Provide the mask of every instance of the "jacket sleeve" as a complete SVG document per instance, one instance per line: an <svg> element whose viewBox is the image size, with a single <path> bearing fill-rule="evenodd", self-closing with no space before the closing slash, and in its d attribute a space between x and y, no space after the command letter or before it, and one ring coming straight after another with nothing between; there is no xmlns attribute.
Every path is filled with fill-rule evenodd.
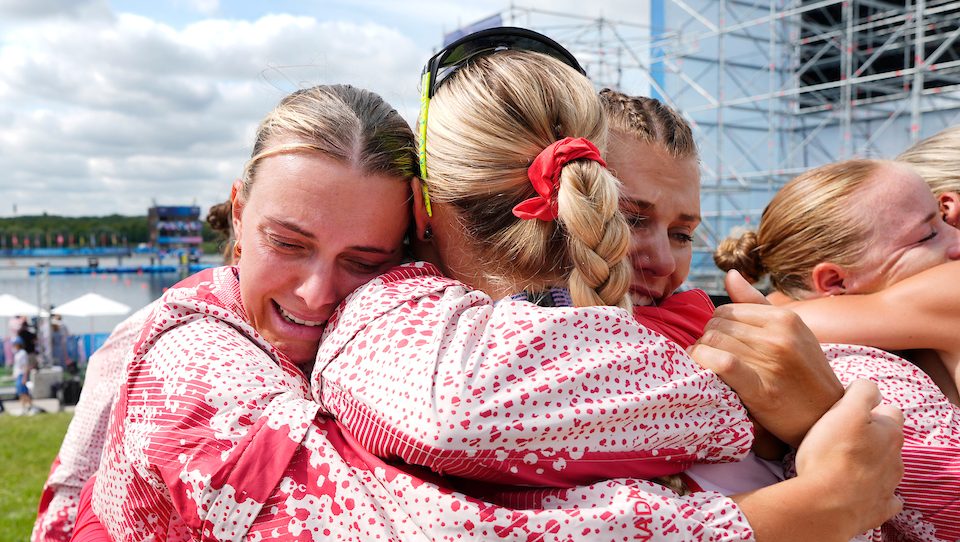
<svg viewBox="0 0 960 542"><path fill-rule="evenodd" d="M700 369L676 344L639 325L627 312L613 308L543 308L526 302L504 301L494 304L483 294L452 285L423 296L406 299L381 315L364 307L392 295L393 290L372 284L364 288L327 331L313 372L313 396L375 455L424 466L438 473L509 484L561 487L607 479L614 461L621 476L648 478L678 473L695 461L731 462L745 455L752 443L752 427L737 396L711 372Z"/></svg>
<svg viewBox="0 0 960 542"><path fill-rule="evenodd" d="M900 407L905 417L903 456L905 472L897 491L904 503L904 510L888 523L907 539L937 542L960 540L960 499L956 498L960 490L960 408L949 401L930 378L914 365L899 357L876 348L848 345L825 345L824 350L831 365L845 386L858 379L869 379L877 384L886 403Z"/></svg>
<svg viewBox="0 0 960 542"><path fill-rule="evenodd" d="M145 354L133 360L118 401L94 493L94 509L101 518L124 518L120 523L104 522L114 540L128 540L130 525L151 526L162 540L168 538L167 525L178 526L200 540L230 539L249 530L310 430L316 427L317 406L308 396L305 383L294 366L283 367L263 349L230 326L211 317L197 317L160 335ZM221 516L232 516L237 521L225 524Z"/></svg>
<svg viewBox="0 0 960 542"><path fill-rule="evenodd" d="M104 343L89 359L82 392L66 434L43 490L32 536L33 542L70 540L76 516L81 488L97 470L106 437L109 415L124 378L126 363L132 355L133 346L148 315L153 308L152 304L141 309L119 324Z"/></svg>

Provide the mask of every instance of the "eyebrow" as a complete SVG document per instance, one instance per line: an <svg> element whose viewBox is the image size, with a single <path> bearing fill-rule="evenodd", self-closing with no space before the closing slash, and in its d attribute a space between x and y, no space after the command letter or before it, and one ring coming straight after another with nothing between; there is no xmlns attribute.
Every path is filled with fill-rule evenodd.
<svg viewBox="0 0 960 542"><path fill-rule="evenodd" d="M272 217L266 217L266 222L271 222L279 226L311 240L316 240L316 236L305 230L295 223L282 218ZM360 245L348 247L351 250L369 253L387 255L391 255L396 252L381 247L371 246ZM262 232L267 226L261 223L258 229Z"/></svg>
<svg viewBox="0 0 960 542"><path fill-rule="evenodd" d="M641 211L653 209L656 207L653 203L645 200L629 198L630 197L621 197L620 199L621 203L625 203L632 206ZM679 216L682 221L689 222L701 222L703 218L699 215L681 213Z"/></svg>

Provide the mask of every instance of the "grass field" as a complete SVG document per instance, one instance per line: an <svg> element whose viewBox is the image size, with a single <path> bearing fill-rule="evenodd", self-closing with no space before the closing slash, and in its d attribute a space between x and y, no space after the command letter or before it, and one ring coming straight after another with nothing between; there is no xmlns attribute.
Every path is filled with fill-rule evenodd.
<svg viewBox="0 0 960 542"><path fill-rule="evenodd" d="M40 494L50 468L73 414L69 412L38 414L34 416L14 416L9 413L0 415L0 494L0 541L28 541L35 517ZM19 412L19 405L12 410Z"/></svg>

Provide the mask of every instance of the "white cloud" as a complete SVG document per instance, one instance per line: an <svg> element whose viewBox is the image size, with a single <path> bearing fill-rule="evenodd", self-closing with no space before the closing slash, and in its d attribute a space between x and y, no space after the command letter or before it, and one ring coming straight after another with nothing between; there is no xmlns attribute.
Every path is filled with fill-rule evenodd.
<svg viewBox="0 0 960 542"><path fill-rule="evenodd" d="M377 91L413 123L418 109L417 89L421 65L441 39L441 31L450 31L504 9L505 0L483 0L479 2L359 0L320 6L311 15L270 14L248 19L219 15L233 5L211 0L171 0L158 4L152 17L129 13L113 13L107 0L0 0L0 126L0 215L8 215L14 202L20 214L144 214L152 199L169 204L195 201L204 206L221 201L249 154L256 122L283 96L294 89L326 82L346 82ZM633 12L646 12L648 1L608 0L586 4L579 0L536 1L525 4L539 9L634 20ZM160 13L180 8L175 18ZM570 31L554 30L566 38ZM338 16L327 15L336 6Z"/></svg>
<svg viewBox="0 0 960 542"><path fill-rule="evenodd" d="M7 128L0 132L0 201L16 203L20 214L143 214L152 199L170 204L183 201L207 205L223 200L249 152L256 123L283 95L297 88L328 82L348 82L376 90L389 99L401 96L408 118L412 118L419 65L427 54L398 32L373 23L357 24L286 15L268 15L252 21L205 19L179 29L141 16L121 13L110 19L80 22L54 17L9 30L0 47L0 64L5 75L0 80L0 116ZM0 213L9 213L10 205L5 203Z"/></svg>

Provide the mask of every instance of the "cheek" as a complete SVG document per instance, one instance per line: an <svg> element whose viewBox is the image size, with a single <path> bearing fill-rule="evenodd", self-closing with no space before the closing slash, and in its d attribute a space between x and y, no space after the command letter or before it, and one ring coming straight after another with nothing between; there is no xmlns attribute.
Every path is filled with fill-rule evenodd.
<svg viewBox="0 0 960 542"><path fill-rule="evenodd" d="M672 286L674 290L680 286L688 277L691 264L692 254L692 247L677 248L673 253L675 270L671 277Z"/></svg>
<svg viewBox="0 0 960 542"><path fill-rule="evenodd" d="M674 254L675 264L678 273L683 275L680 281L685 280L690 268L692 259L692 247L688 246L677 250Z"/></svg>
<svg viewBox="0 0 960 542"><path fill-rule="evenodd" d="M903 255L890 272L885 273L884 276L878 277L877 282L881 285L875 289L882 289L890 286L896 283L933 267L947 262L948 260L943 250L926 250L922 251L913 250L908 253Z"/></svg>
<svg viewBox="0 0 960 542"><path fill-rule="evenodd" d="M245 306L252 310L265 304L265 298L280 294L287 288L292 288L291 284L296 283L300 271L298 267L290 262L281 262L266 248L253 244L249 250L244 250L238 265L241 279L241 289Z"/></svg>
<svg viewBox="0 0 960 542"><path fill-rule="evenodd" d="M918 259L910 266L909 274L911 275L916 274L936 266L946 263L950 261L946 254L945 250L938 250L926 255L926 258Z"/></svg>

